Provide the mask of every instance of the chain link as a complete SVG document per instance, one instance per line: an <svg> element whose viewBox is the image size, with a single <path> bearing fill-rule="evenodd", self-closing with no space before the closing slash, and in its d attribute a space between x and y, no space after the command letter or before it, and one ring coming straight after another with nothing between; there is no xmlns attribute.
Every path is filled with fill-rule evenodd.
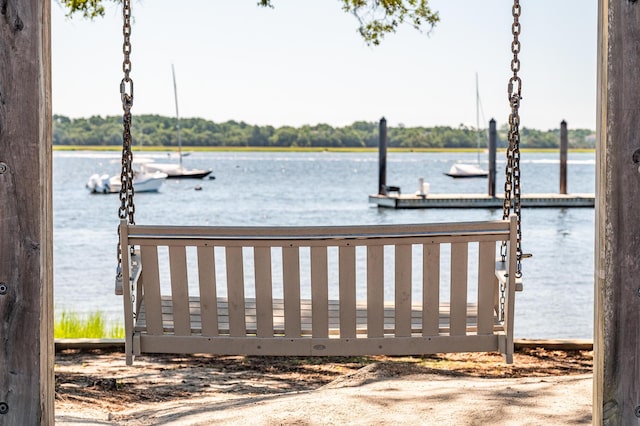
<svg viewBox="0 0 640 426"><path fill-rule="evenodd" d="M499 322L503 322L504 320L504 316L506 300L506 295L505 297L506 289L506 284L504 284L501 280L499 288L500 291L499 304L498 320Z"/></svg>
<svg viewBox="0 0 640 426"><path fill-rule="evenodd" d="M121 184L119 195L120 204L118 213L120 219L127 219L128 224L135 224L134 216L135 212L133 180L134 174L132 165L133 163L131 127L132 119L131 109L133 105L133 81L130 77L131 67L130 55L132 50L130 38L131 34L131 4L130 0L123 0L122 4L123 10L123 61L122 68L124 76L120 84L120 91L123 110L123 142L122 147L121 174L120 178ZM118 247L118 265L116 275L116 280L121 279L122 261L121 245L119 242ZM120 233L118 227L118 235L120 241ZM133 246L131 249L133 255Z"/></svg>
<svg viewBox="0 0 640 426"><path fill-rule="evenodd" d="M131 4L130 0L123 0L123 54L124 58L122 67L124 75L120 85L120 89L123 111L123 137L122 160L120 198L119 218L124 219L128 219L128 223L133 224L135 223L134 219L135 207L133 200L134 193L133 182L134 175L132 165L133 161L131 128L132 118L131 109L133 105L133 82L130 76L131 66L130 54L132 49L130 40L131 32Z"/></svg>
<svg viewBox="0 0 640 426"><path fill-rule="evenodd" d="M511 49L513 56L511 63L512 75L509 80L508 87L508 97L511 111L508 121L509 127L505 186L505 194L503 206L503 219L507 220L512 209L517 218L516 232L517 236L516 248L517 264L516 276L521 278L522 272L521 263L522 257L521 238L521 190L520 157L520 136L519 129L520 123L519 110L521 98L522 82L518 75L521 65L519 57L521 46L519 39L521 31L521 25L519 21L521 10L519 0L514 0L512 11L513 19L512 30L513 40L511 44ZM506 243L501 246L502 261L506 260Z"/></svg>
<svg viewBox="0 0 640 426"><path fill-rule="evenodd" d="M131 148L132 144L131 129L131 123L132 117L130 112L125 112L123 119L123 138L122 159L121 180L119 216L122 219L127 219L129 224L135 224L134 218L135 210L135 206L133 202L134 191L133 184L134 173L132 167L133 157Z"/></svg>
<svg viewBox="0 0 640 426"><path fill-rule="evenodd" d="M520 0L514 0L512 11L513 19L512 30L513 40L511 44L511 49L513 56L511 63L512 74L508 83L508 98L511 110L508 121L509 129L507 137L508 145L506 154L507 160L505 176L503 211L503 219L507 220L512 210L516 217L516 269L515 274L518 279L522 276L521 260L523 256L521 245L522 236L521 231L521 191L520 158L520 135L519 131L520 121L519 110L521 99L522 81L518 74L521 66L519 55L521 48L519 38L521 31L521 26L519 20L521 13ZM504 321L504 314L506 298L506 284L500 283L499 309L498 316L499 321ZM502 261L506 262L507 252L507 243L503 242L501 246L501 253Z"/></svg>

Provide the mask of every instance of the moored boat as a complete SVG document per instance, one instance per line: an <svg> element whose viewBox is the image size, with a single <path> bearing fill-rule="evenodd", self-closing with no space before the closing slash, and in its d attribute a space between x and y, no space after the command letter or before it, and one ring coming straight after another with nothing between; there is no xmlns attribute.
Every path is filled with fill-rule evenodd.
<svg viewBox="0 0 640 426"><path fill-rule="evenodd" d="M488 177L488 171L483 169L477 165L473 164L462 164L458 163L452 165L450 169L445 175L456 178L471 178Z"/></svg>
<svg viewBox="0 0 640 426"><path fill-rule="evenodd" d="M480 102L478 78L478 74L476 72L476 120L477 142L477 153L478 157L475 163L465 164L457 163L451 166L450 170L445 175L455 178L483 178L488 176L488 171L481 168L480 165L480 158L481 144L483 137L480 129L479 112L481 107Z"/></svg>
<svg viewBox="0 0 640 426"><path fill-rule="evenodd" d="M177 88L175 74L175 69L172 63L172 72L174 89L174 93L176 116L176 129L178 148L178 157L179 163L159 163L151 162L145 164L146 171L152 171L166 173L168 178L172 178L176 179L180 178L187 179L201 179L208 176L212 173L211 169L207 170L201 169L188 169L183 166L183 158L189 154L182 152L182 146L180 128L180 118L178 106Z"/></svg>
<svg viewBox="0 0 640 426"><path fill-rule="evenodd" d="M144 166L148 172L157 172L166 173L168 178L184 178L199 179L204 178L211 174L213 170L195 169L190 169L184 168L181 164L148 162Z"/></svg>
<svg viewBox="0 0 640 426"><path fill-rule="evenodd" d="M164 182L168 176L166 173L158 172L138 171L134 171L133 185L135 193L150 192L158 192ZM110 176L107 174L100 175L95 173L89 179L86 186L90 193L97 194L119 193L121 188L121 175Z"/></svg>

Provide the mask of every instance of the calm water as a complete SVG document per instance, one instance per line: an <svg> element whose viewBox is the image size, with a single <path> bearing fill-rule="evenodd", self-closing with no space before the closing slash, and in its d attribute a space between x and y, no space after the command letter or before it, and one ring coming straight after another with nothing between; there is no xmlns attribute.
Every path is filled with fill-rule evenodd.
<svg viewBox="0 0 640 426"><path fill-rule="evenodd" d="M200 181L167 181L159 194L136 194L136 222L140 224L197 225L332 225L379 224L489 220L502 218L502 211L489 209L385 210L368 204L367 195L377 191L377 153L194 153L185 159L189 167L213 168L216 179ZM122 299L113 294L117 241L118 195L90 195L83 187L92 173L117 173L119 165L119 153L73 152L54 152L54 243L55 303L57 313L64 309L82 313L100 310L112 321L122 320ZM525 292L516 294L516 338L591 338L593 327L594 209L525 209L523 213L523 250L535 254L523 264ZM424 153L391 153L388 159L388 184L401 186L405 193L416 191L418 176L430 183L432 193L486 193L486 179L454 180L443 175L453 162L460 160L473 161L476 154ZM558 192L559 164L557 154L524 153L522 161L523 193ZM594 154L569 153L568 192L594 192ZM164 153L145 155L164 161ZM499 173L503 173L504 161L499 157ZM199 183L203 188L200 192L192 189Z"/></svg>

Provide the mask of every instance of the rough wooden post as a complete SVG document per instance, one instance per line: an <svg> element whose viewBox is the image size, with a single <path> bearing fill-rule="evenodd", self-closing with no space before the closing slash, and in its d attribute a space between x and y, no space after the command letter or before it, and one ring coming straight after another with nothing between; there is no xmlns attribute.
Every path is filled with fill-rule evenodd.
<svg viewBox="0 0 640 426"><path fill-rule="evenodd" d="M567 163L568 141L567 123L563 120L561 123L560 132L560 194L567 194Z"/></svg>
<svg viewBox="0 0 640 426"><path fill-rule="evenodd" d="M634 159L640 161L640 107L637 94L640 90L640 51L637 44L640 39L640 2L627 0L599 0L598 59L596 186L595 304L594 339L594 382L593 425L640 425L640 277L640 173Z"/></svg>
<svg viewBox="0 0 640 426"><path fill-rule="evenodd" d="M386 169L387 147L387 123L384 117L379 121L379 195L386 195Z"/></svg>
<svg viewBox="0 0 640 426"><path fill-rule="evenodd" d="M488 190L488 195L495 198L496 192L496 161L497 139L497 132L496 123L495 119L491 119L489 123L489 167Z"/></svg>
<svg viewBox="0 0 640 426"><path fill-rule="evenodd" d="M54 423L53 329L52 217L52 154L50 14L51 7L50 0L4 0L0 12L0 425L50 425Z"/></svg>

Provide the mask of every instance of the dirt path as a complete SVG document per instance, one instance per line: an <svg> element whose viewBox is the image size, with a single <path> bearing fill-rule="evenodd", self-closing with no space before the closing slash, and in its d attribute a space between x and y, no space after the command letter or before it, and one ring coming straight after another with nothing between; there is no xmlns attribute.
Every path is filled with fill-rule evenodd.
<svg viewBox="0 0 640 426"><path fill-rule="evenodd" d="M59 354L56 358L56 425L114 425L297 424L423 424L439 425L530 424L589 424L591 417L591 377L592 353L530 350L516 354L514 365L507 366L497 354L459 354L418 358L363 357L353 358L220 357L202 356L159 356L138 358L133 367L125 367L122 354L96 352Z"/></svg>

